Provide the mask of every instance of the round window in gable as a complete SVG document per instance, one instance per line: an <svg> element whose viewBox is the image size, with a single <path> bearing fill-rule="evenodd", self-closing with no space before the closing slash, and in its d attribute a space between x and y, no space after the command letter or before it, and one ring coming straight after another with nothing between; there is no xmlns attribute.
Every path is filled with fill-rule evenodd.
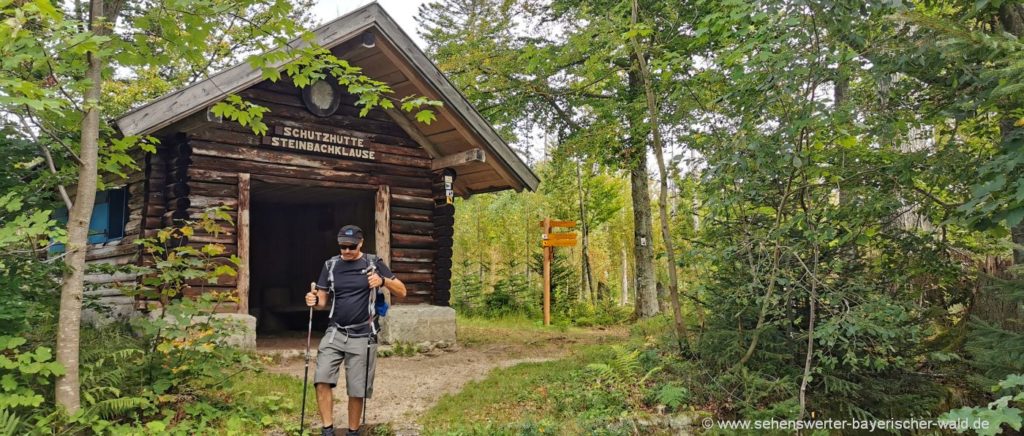
<svg viewBox="0 0 1024 436"><path fill-rule="evenodd" d="M309 111L318 116L323 117L327 117L333 115L339 106L341 97L341 92L338 86L329 81L319 80L307 86L302 89L302 100Z"/></svg>

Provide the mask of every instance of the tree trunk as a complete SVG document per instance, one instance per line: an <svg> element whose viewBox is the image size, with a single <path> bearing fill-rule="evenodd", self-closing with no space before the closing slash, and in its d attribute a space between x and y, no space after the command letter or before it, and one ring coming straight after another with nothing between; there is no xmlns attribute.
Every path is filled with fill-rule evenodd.
<svg viewBox="0 0 1024 436"><path fill-rule="evenodd" d="M1000 21L1005 31L1018 37L1024 36L1024 5L1018 4L1014 2L1006 2L1001 5L999 13ZM1014 244L1013 254L1014 264L1019 265L1024 264L1024 220L1011 228L1011 237ZM1016 117L1010 116L1009 108L1003 111L1007 114L1000 124L1001 134L1004 139L1014 133Z"/></svg>
<svg viewBox="0 0 1024 436"><path fill-rule="evenodd" d="M589 250L589 231L587 223L586 206L583 185L581 166L581 162L577 162L576 171L578 186L578 198L582 237L581 250L583 292L580 299L589 297L592 304L597 302L597 300L593 285L592 276L592 272L590 267Z"/></svg>
<svg viewBox="0 0 1024 436"><path fill-rule="evenodd" d="M628 271L628 264L627 253L624 247L621 252L622 260L621 290L620 306L625 306L628 302L628 292L629 288Z"/></svg>
<svg viewBox="0 0 1024 436"><path fill-rule="evenodd" d="M663 241L666 251L667 267L669 279L669 290L676 330L681 349L688 338L688 334L686 326L682 318L679 296L674 247L670 229L670 223L667 209L668 175L664 159L664 151L660 132L659 111L657 104L652 81L644 53L637 39L633 36L632 41L635 50L634 60L639 72L645 94L655 159L659 169L660 177L659 211ZM639 10L638 1L634 0L632 6L632 24L637 24Z"/></svg>
<svg viewBox="0 0 1024 436"><path fill-rule="evenodd" d="M67 228L68 237L66 262L67 268L62 281L55 361L65 367L65 374L56 380L55 391L55 402L70 415L80 410L79 354L80 332L86 254L89 225L95 202L97 182L98 143L100 110L99 103L102 92L102 61L91 51L87 56L89 65L86 74L90 84L84 95L84 105L86 112L81 123L81 142L79 175L73 207L69 212ZM97 34L104 33L99 21L104 17L103 0L92 0L90 4L90 30Z"/></svg>
<svg viewBox="0 0 1024 436"><path fill-rule="evenodd" d="M637 150L633 165L630 171L631 192L634 220L634 246L636 289L636 313L641 319L656 316L659 312L658 302L655 285L654 263L653 259L651 210L648 186L648 174L646 168L646 151L642 148Z"/></svg>

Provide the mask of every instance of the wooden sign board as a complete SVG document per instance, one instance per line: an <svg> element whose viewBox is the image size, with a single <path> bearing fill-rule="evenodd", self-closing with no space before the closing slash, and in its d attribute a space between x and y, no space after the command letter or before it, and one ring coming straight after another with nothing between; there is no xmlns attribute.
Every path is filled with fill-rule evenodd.
<svg viewBox="0 0 1024 436"><path fill-rule="evenodd" d="M270 147L337 157L376 160L375 152L369 149L370 142L359 133L342 130L335 132L328 132L283 126L274 126L271 133L260 138L260 144Z"/></svg>
<svg viewBox="0 0 1024 436"><path fill-rule="evenodd" d="M575 239L571 240L542 240L542 247L571 247L577 245L577 241Z"/></svg>
<svg viewBox="0 0 1024 436"><path fill-rule="evenodd" d="M575 241L577 237L575 233L552 233L544 234L542 237L543 240L570 240Z"/></svg>
<svg viewBox="0 0 1024 436"><path fill-rule="evenodd" d="M561 227L572 228L576 226L576 221L556 220L550 220L550 227ZM543 228L544 224L544 221L541 221L540 224Z"/></svg>

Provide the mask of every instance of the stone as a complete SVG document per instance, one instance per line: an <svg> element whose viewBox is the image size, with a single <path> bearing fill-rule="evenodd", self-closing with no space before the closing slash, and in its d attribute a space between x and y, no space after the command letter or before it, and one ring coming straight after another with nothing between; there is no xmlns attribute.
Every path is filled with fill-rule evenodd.
<svg viewBox="0 0 1024 436"><path fill-rule="evenodd" d="M386 344L393 344L399 342L419 344L423 342L435 343L443 341L453 345L456 341L456 317L455 310L449 307L428 305L403 305L399 304L391 307L381 323L382 330L379 336L380 342Z"/></svg>
<svg viewBox="0 0 1024 436"><path fill-rule="evenodd" d="M257 319L253 315L234 313L217 313L212 315L214 319L222 319L234 324L232 331L225 339L225 344L245 350L256 351L256 325ZM195 316L192 320L192 324L206 322L208 316ZM150 317L156 319L159 315L159 311L154 311L150 313ZM174 322L174 318L168 317L169 322Z"/></svg>

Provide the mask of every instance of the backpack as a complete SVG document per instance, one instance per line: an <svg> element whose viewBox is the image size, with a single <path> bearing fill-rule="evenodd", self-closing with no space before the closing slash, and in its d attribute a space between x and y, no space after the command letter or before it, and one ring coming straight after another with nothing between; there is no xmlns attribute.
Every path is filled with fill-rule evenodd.
<svg viewBox="0 0 1024 436"><path fill-rule="evenodd" d="M371 291L368 309L371 318L375 315L382 317L386 316L390 305L388 301L390 297L381 288L377 288ZM327 319L333 318L334 304L333 298L335 297L334 284L334 268L340 256L334 256L328 261L329 265L329 270L328 279L332 300L331 309ZM376 263L378 259L376 255L368 253L362 254L368 263L368 267L364 270L365 272L376 271Z"/></svg>

